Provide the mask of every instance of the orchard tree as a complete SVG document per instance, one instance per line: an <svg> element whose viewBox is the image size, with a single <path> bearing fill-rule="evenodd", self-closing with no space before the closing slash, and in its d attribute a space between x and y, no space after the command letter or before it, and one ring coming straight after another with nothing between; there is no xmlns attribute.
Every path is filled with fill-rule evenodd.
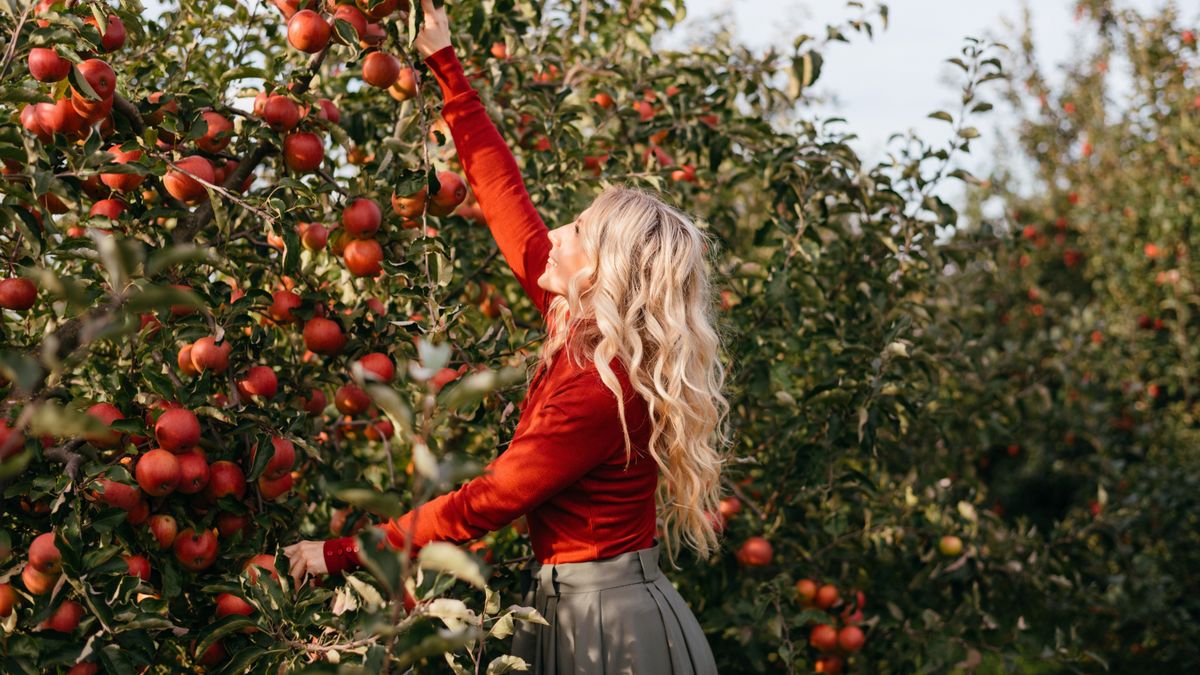
<svg viewBox="0 0 1200 675"><path fill-rule="evenodd" d="M511 429L542 332L535 311L506 268L465 185L432 78L411 47L420 12L405 0L333 3L196 0L148 13L137 3L44 1L22 8L6 4L1 27L9 38L0 68L3 280L0 566L0 652L15 671L131 672L207 668L222 672L333 671L339 663L395 673L416 665L456 673L521 667L502 652L515 622L544 620L518 603L517 567L531 558L521 522L469 545L430 544L415 558L380 548L371 520L401 513L476 474ZM865 166L849 145L851 135L804 109L828 44L886 27L888 10L851 4L852 20L758 54L719 31L686 51L663 50L657 42L685 16L683 0L465 0L451 5L457 51L523 169L531 194L547 223L569 222L607 183L630 182L661 189L715 233L731 390L739 441L719 519L729 544L711 560L686 560L671 575L699 614L725 672L896 670L947 663L953 649L985 642L978 633L950 634L951 616L930 617L921 592L961 573L976 544L955 534L950 520L974 515L969 502L913 495L927 486L880 463L911 452L919 417L940 421L930 389L944 357L926 331L944 308L934 300L944 265L933 235L957 216L935 193L948 179L973 180L953 166L975 137L983 85L1003 76L992 45L970 39L954 62L963 75L963 109L933 114L951 123L945 144L910 138L884 164ZM369 558L364 571L293 587L277 552L284 543L357 533ZM974 606L962 619L986 626L987 610ZM943 641L910 631L911 616ZM888 639L910 636L901 654Z"/></svg>

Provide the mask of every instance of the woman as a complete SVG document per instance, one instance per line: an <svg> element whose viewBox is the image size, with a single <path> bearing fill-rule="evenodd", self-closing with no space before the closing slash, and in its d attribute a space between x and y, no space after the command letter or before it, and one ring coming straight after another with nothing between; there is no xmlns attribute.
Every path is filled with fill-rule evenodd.
<svg viewBox="0 0 1200 675"><path fill-rule="evenodd" d="M466 78L451 45L446 11L423 0L425 19L415 44L440 84L444 99L443 112L464 170L501 252L547 322L547 337L511 443L480 476L383 526L390 545L401 550L408 538L414 552L430 541L465 543L525 516L538 565L525 600L548 620L549 626L520 622L511 651L528 662L532 673L715 674L714 657L696 618L659 569L660 544L664 544L672 564L682 543L706 559L719 543L710 514L717 511L722 460L717 444L729 442L719 423L727 418L712 289L705 269L705 237L688 217L645 192L626 188L607 189L572 223L549 231L535 211L513 157ZM354 536L325 542L304 541L285 548L293 575L337 573L359 563ZM661 517L662 541L656 535L656 515Z"/></svg>

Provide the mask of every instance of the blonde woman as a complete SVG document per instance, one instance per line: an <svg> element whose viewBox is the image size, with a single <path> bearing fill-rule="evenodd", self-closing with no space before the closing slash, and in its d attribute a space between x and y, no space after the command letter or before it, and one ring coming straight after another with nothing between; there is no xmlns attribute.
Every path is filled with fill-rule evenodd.
<svg viewBox="0 0 1200 675"><path fill-rule="evenodd" d="M443 112L464 170L501 252L547 322L547 337L511 443L479 477L382 526L391 545L400 550L409 539L414 552L429 541L468 542L526 515L537 564L524 604L537 608L551 625L522 623L513 640L512 653L527 660L533 673L672 675L716 673L714 657L696 618L659 569L660 547L665 547L671 563L684 544L704 559L720 544L709 514L717 511L728 405L721 392L725 374L718 359L719 337L714 328L714 298L705 267L705 236L686 215L644 191L621 187L607 188L572 222L549 231L533 207L514 159L467 79L453 49L445 10L423 0L425 20L415 45L441 85ZM360 563L354 536L336 540L300 542L286 548L292 575L338 573Z"/></svg>

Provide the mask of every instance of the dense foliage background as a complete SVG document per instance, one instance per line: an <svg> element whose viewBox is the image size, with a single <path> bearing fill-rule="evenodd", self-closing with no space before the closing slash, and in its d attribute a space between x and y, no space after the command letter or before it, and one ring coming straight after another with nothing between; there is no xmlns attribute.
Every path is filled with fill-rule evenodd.
<svg viewBox="0 0 1200 675"><path fill-rule="evenodd" d="M1095 52L1079 53L1059 91L1037 70L1028 33L1003 46L969 38L952 60L962 88L961 109L930 113L947 122L945 139L896 138L887 162L864 165L837 124L810 116L805 105L826 46L886 29L888 9L849 3L846 23L798 38L786 52L753 53L719 29L688 52L657 49L655 37L683 19L684 0L463 0L450 6L458 53L519 161L546 223L568 223L605 184L620 180L659 188L718 237L720 295L737 444L727 475L723 552L668 571L703 623L723 672L1149 672L1200 666L1197 632L1197 364L1194 241L1200 95L1195 28L1169 8L1148 17L1096 0L1078 4L1078 20L1099 35ZM374 517L400 513L473 475L509 438L543 331L469 196L456 192L462 172L438 115L439 89L409 46L417 17L403 0L327 6L204 0L145 8L135 1L24 5L1 1L0 201L0 384L0 658L12 672L163 672L204 667L216 672L501 672L521 665L504 655L514 622L539 620L520 603L518 571L531 555L521 522L469 545L430 545L416 561L380 551L356 574L292 588L280 546L359 531ZM1019 119L993 174L977 178L954 168L994 104ZM285 17L308 6L334 20L331 42L291 40ZM951 180L970 186L969 207L960 215L936 195ZM111 64L116 88L107 88L92 58ZM172 460L190 477L170 490Z"/></svg>

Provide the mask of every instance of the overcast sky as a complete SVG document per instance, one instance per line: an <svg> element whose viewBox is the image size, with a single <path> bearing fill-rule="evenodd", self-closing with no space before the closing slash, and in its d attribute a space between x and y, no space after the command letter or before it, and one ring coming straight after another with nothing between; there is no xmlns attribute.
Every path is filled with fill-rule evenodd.
<svg viewBox="0 0 1200 675"><path fill-rule="evenodd" d="M824 116L838 116L848 120L843 128L860 136L852 144L867 161L881 160L888 135L913 129L928 140L945 138L951 125L926 117L935 109L957 110L960 85L948 78L959 71L944 60L959 55L966 35L1013 44L1024 4L1021 0L891 0L889 6L889 27L872 38L850 33L851 44L835 44L826 51L817 91L831 95L831 104L816 109ZM690 27L710 25L718 13L731 13L741 41L763 49L773 44L790 51L792 41L799 34L821 35L825 25L858 16L858 10L848 8L843 0L687 0L688 18L678 34L685 39ZM1044 70L1054 83L1058 81L1057 64L1063 63L1089 34L1074 19L1074 3L1070 0L1039 0L1030 3L1036 49ZM963 166L980 172L989 161L997 127L1012 126L1001 105L994 111L977 119L983 137L977 140ZM1149 10L1167 3L1162 0L1123 0L1119 5ZM1183 6L1200 5L1189 0Z"/></svg>

